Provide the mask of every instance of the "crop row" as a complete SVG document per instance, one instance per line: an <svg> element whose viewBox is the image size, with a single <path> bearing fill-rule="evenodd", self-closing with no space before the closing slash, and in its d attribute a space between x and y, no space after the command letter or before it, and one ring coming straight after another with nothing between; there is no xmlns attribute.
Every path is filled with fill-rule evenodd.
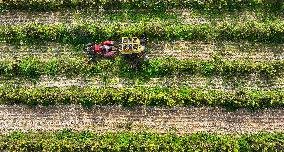
<svg viewBox="0 0 284 152"><path fill-rule="evenodd" d="M243 89L234 91L214 90L203 90L198 88L182 87L178 88L170 87L163 88L161 87L146 87L124 88L111 88L105 87L99 88L75 86L69 87L37 87L33 88L23 87L16 87L12 85L6 85L0 88L0 104L24 104L32 106L37 105L46 105L44 106L63 104L80 104L87 107L91 107L93 105L108 105L137 106L166 106L170 107L175 106L213 106L222 107L230 109L242 108L255 109L270 107L284 107L284 92L281 90L265 90Z"/></svg>
<svg viewBox="0 0 284 152"><path fill-rule="evenodd" d="M60 131L52 132L30 132L26 133L18 132L14 132L7 135L0 135L0 150L3 151L136 151L134 152L143 151L221 151L232 151L236 152L239 151L243 152L254 151L283 151L283 134L279 133L268 133L246 134L237 137L233 135L223 135L204 133L196 133L189 135L182 135L180 136L172 133L162 134L143 132L129 132L111 133L99 134L94 132L88 131L75 132L70 130L65 129Z"/></svg>
<svg viewBox="0 0 284 152"><path fill-rule="evenodd" d="M213 22L220 22L225 21L229 22L248 21L263 21L279 19L279 20L283 20L284 16L280 12L276 13L267 13L264 9L257 10L231 13L217 14L219 15L208 13L204 14L194 10L176 10L176 9L164 11L157 12L153 12L145 10L127 11L120 11L110 10L99 12L95 12L91 9L87 9L85 10L64 10L53 12L40 12L14 11L9 11L5 12L0 15L0 25L14 25L25 24L35 22L42 24L66 23L70 23L78 21L83 21L87 22L91 24L98 22L126 22L130 23L131 22L148 21L148 22L160 20L167 21L172 21L172 23L197 24ZM139 13L136 12L139 11Z"/></svg>
<svg viewBox="0 0 284 152"><path fill-rule="evenodd" d="M204 41L215 40L227 40L234 41L245 40L250 41L284 43L284 22L279 20L262 22L251 21L234 23L232 22L223 22L212 24L207 23L194 25L192 24L181 24L179 23L175 24L168 22L159 21L155 22L143 22L124 24L120 22L112 23L99 23L89 24L83 23L63 24L41 25L35 23L18 26L0 26L0 40L13 42L18 41L18 42L45 41L51 41L75 44L84 44L95 41L100 41L111 38L119 38L123 36L139 36L144 33L152 40L174 40L178 39L189 40L200 40Z"/></svg>
<svg viewBox="0 0 284 152"><path fill-rule="evenodd" d="M125 59L118 58L114 61L110 60L104 60L94 63L89 61L83 57L73 57L51 58L51 59L42 61L35 57L29 57L18 60L6 60L0 61L0 76L12 77L15 76L23 76L36 78L42 75L49 75L53 76L57 75L74 76L82 75L83 76L87 76L99 74L109 75L110 74L114 74L121 77L127 77L132 78L138 74L142 77L146 78L167 76L177 74L181 75L186 74L198 74L206 76L211 76L218 75L226 77L237 76L246 76L252 74L257 74L262 77L270 78L281 75L284 70L284 61L282 60L255 63L251 61L242 60L238 61L228 61L217 58L208 61L200 60L180 60L173 58L163 58L153 59L141 63L138 67L134 69L131 67L133 63Z"/></svg>
<svg viewBox="0 0 284 152"><path fill-rule="evenodd" d="M134 0L136 1L128 0L63 0L65 1L59 0L3 0L1 6L12 9L19 9L42 10L46 10L59 9L63 7L75 8L90 7L98 10L100 8L107 9L135 9L139 8L146 9L162 10L172 8L186 8L209 9L230 9L228 10L239 9L249 7L255 8L260 7L275 8L281 9L283 5L283 0L260 0L262 1L256 0L221 0L223 1L215 0L210 1L206 0Z"/></svg>

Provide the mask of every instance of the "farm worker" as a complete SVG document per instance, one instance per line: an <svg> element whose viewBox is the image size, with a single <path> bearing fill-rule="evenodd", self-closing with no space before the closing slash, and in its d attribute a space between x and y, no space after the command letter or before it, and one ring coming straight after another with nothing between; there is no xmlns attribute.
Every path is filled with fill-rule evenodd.
<svg viewBox="0 0 284 152"><path fill-rule="evenodd" d="M105 57L114 57L116 52L115 49L114 45L114 41L105 41L99 44L96 44L92 46L92 50L96 51L94 52L97 53L103 53L101 54Z"/></svg>

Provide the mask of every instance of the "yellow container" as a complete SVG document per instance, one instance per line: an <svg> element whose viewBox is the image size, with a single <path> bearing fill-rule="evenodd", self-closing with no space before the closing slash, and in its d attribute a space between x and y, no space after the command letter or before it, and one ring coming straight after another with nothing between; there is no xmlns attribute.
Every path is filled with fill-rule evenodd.
<svg viewBox="0 0 284 152"><path fill-rule="evenodd" d="M142 49L140 48L142 48L139 38L135 37L130 38L126 37L122 37L122 44L120 44L119 49L122 54L126 54L141 53Z"/></svg>

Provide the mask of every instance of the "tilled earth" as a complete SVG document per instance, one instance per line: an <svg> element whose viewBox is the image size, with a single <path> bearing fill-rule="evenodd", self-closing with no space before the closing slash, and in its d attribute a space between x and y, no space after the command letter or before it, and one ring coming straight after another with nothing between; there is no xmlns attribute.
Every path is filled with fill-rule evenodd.
<svg viewBox="0 0 284 152"><path fill-rule="evenodd" d="M163 108L141 107L127 108L116 106L97 106L90 109L86 109L78 105L56 106L28 108L30 107L20 105L14 106L2 105L0 108L0 132L5 133L17 130L25 131L30 130L57 130L67 128L78 130L88 129L101 132L110 131L120 131L127 130L136 131L147 130L164 133L173 131L179 133L191 133L201 131L220 133L251 133L261 131L266 131L271 132L273 131L284 132L284 109L265 109L253 112L242 109L232 112L219 108L210 108L198 107L183 108L179 107L175 108Z"/></svg>
<svg viewBox="0 0 284 152"><path fill-rule="evenodd" d="M224 42L220 43L208 42L173 41L175 42L152 42L147 45L147 54L151 60L160 57L174 57L178 59L190 59L207 60L211 60L215 57L218 56L225 60L229 60L233 61L238 60L247 60L256 62L267 61L280 60L284 59L284 44L271 45L254 43L244 43L246 42L238 43ZM20 59L29 56L36 56L44 60L44 59L48 60L54 57L82 57L84 54L84 49L79 49L74 46L69 45L65 44L65 45L54 43L49 43L42 45L23 45L17 46L6 43L0 43L0 60L6 60L12 58L16 58ZM80 46L80 48L85 48L81 46Z"/></svg>
<svg viewBox="0 0 284 152"><path fill-rule="evenodd" d="M0 25L17 25L30 23L47 24L51 24L62 23L69 24L73 22L84 21L89 23L93 23L98 21L107 22L125 21L130 22L132 18L134 21L138 21L135 18L130 16L138 12L145 15L148 14L148 10L139 9L139 10L128 11L126 14L125 11L119 10L113 10L101 11L97 12L92 9L88 10L71 10L65 9L60 11L35 12L25 11L15 11L11 10L2 12L0 12ZM176 20L184 24L199 24L221 22L225 21L232 22L241 22L249 20L254 21L260 21L266 19L270 19L266 12L237 11L226 14L219 14L218 16L214 15L206 14L198 12L188 9L171 9L164 12L165 16L162 17L163 20L171 21L176 24ZM284 16L282 12L279 12L275 14L270 14L271 19L276 19L283 20ZM154 18L162 18L156 14L152 14L152 17L147 17L148 21ZM111 17L111 16L116 14L117 18ZM176 19L171 19L174 17Z"/></svg>

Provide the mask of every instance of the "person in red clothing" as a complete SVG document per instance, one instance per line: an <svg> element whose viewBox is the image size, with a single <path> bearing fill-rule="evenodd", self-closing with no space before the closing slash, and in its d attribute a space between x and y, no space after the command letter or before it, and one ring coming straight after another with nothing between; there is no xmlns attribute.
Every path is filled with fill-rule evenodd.
<svg viewBox="0 0 284 152"><path fill-rule="evenodd" d="M100 44L97 44L93 45L92 50L96 52L94 53L100 53L105 57L114 57L114 56L116 53L114 45L114 41L105 41Z"/></svg>
<svg viewBox="0 0 284 152"><path fill-rule="evenodd" d="M94 60L97 55L102 55L103 57L110 58L114 58L116 54L116 48L114 46L114 41L105 41L99 44L88 44L88 51L91 56L91 59Z"/></svg>

